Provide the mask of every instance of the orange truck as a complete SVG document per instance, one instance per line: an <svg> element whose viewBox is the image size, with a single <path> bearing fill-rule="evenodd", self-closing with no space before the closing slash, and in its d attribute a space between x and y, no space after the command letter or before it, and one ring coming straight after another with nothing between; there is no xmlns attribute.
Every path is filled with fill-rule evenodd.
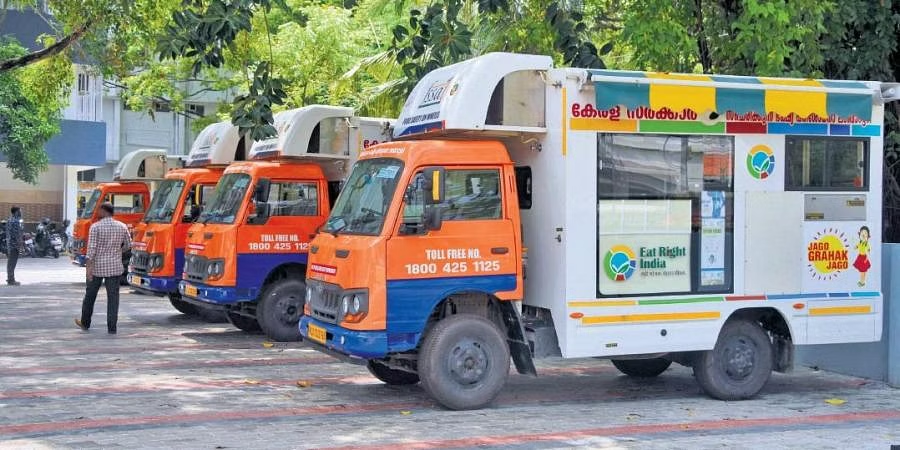
<svg viewBox="0 0 900 450"><path fill-rule="evenodd" d="M274 117L278 137L254 143L246 161L233 163L224 172L199 220L188 230L183 277L178 287L181 298L199 308L223 311L234 326L245 331L262 331L273 340L290 341L299 339L297 324L305 302L305 279L309 242L318 227L323 224L343 180L361 148L389 139L390 120L354 117L352 108L313 105L279 113Z"/></svg>
<svg viewBox="0 0 900 450"><path fill-rule="evenodd" d="M661 375L673 362L692 368L699 386L714 399L750 399L764 387L772 371L790 370L794 345L876 342L882 335L881 240L883 119L885 103L900 98L897 84L858 81L808 80L556 68L548 56L493 53L429 72L414 88L396 122L393 141L366 149L360 155L325 225L310 244L305 312L299 326L304 343L362 365L387 384L418 384L442 405L452 409L475 409L489 404L506 384L511 359L519 373L536 374L536 357L608 358L622 374L643 378Z"/></svg>
<svg viewBox="0 0 900 450"><path fill-rule="evenodd" d="M188 229L197 219L228 164L243 158L250 146L249 140L240 136L236 127L226 121L207 126L198 136L185 162L185 168L168 171L163 181L159 182L141 225L134 233L128 279L129 284L135 289L152 295L167 296L175 309L187 315L209 316L189 303L182 300L177 288L184 268L185 244Z"/></svg>
<svg viewBox="0 0 900 450"><path fill-rule="evenodd" d="M78 265L84 266L89 229L91 225L99 220L99 205L109 201L115 208L115 219L126 224L132 232L139 225L150 202L151 191L155 182L163 179L167 171L180 165L179 159L167 157L165 150L151 149L140 149L125 155L120 161L115 170L112 182L101 183L92 190L82 210L73 227L72 262ZM126 258L131 256L126 254Z"/></svg>

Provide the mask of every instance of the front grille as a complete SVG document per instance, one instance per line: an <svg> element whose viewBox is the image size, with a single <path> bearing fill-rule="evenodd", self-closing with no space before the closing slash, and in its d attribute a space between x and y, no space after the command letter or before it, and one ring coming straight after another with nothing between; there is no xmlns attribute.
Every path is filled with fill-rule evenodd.
<svg viewBox="0 0 900 450"><path fill-rule="evenodd" d="M311 317L324 322L336 324L338 321L342 291L340 287L336 285L328 283L316 282L308 279L308 285L311 291L311 297L307 299L307 304L310 305Z"/></svg>
<svg viewBox="0 0 900 450"><path fill-rule="evenodd" d="M206 279L207 269L207 260L205 257L198 255L186 255L184 267L184 273L187 280L201 282Z"/></svg>
<svg viewBox="0 0 900 450"><path fill-rule="evenodd" d="M149 253L143 251L139 251L133 250L131 259L130 264L134 272L146 274L148 271L150 257Z"/></svg>

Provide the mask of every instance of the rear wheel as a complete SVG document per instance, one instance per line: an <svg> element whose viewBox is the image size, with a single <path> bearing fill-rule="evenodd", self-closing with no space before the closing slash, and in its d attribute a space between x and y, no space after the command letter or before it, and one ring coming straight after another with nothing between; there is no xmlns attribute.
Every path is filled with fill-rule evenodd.
<svg viewBox="0 0 900 450"><path fill-rule="evenodd" d="M251 317L239 314L238 313L229 311L226 314L229 323L230 323L237 328L245 332L254 333L261 331L260 325L258 324L257 320Z"/></svg>
<svg viewBox="0 0 900 450"><path fill-rule="evenodd" d="M480 316L468 314L462 314L449 317L438 322L425 338L419 354L418 371L423 388L438 402L448 408L456 410L477 409L488 405L498 394L504 385L508 376L510 360L510 354L506 339L495 324Z"/></svg>
<svg viewBox="0 0 900 450"><path fill-rule="evenodd" d="M671 365L671 361L661 358L653 358L649 359L621 360L612 359L612 362L615 367L624 374L632 377L643 378L650 378L658 376L666 370Z"/></svg>
<svg viewBox="0 0 900 450"><path fill-rule="evenodd" d="M773 348L767 332L755 321L745 319L729 320L723 327L713 350L702 352L696 361L693 368L696 379L705 392L712 397L722 400L738 400L751 398L758 394L770 377L773 366Z"/></svg>
<svg viewBox="0 0 900 450"><path fill-rule="evenodd" d="M381 381L389 385L411 385L419 382L419 376L414 373L391 368L381 362L373 360L369 360L367 364L368 369L371 374Z"/></svg>
<svg viewBox="0 0 900 450"><path fill-rule="evenodd" d="M298 324L303 312L306 299L306 286L303 281L295 279L282 279L277 281L265 290L258 303L256 314L259 325L268 337L274 340L283 342L300 340Z"/></svg>

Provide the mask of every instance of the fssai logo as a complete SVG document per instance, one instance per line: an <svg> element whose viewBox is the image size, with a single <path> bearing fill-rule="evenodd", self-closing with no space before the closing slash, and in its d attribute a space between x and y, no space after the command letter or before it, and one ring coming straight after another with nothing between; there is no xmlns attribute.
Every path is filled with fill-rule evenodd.
<svg viewBox="0 0 900 450"><path fill-rule="evenodd" d="M632 249L624 245L614 245L606 254L604 260L604 269L610 280L617 281L624 281L630 278L633 274L636 268L637 264L636 256Z"/></svg>
<svg viewBox="0 0 900 450"><path fill-rule="evenodd" d="M752 147L747 156L747 168L751 176L757 179L765 179L773 174L775 167L775 158L772 150L768 146L760 144Z"/></svg>

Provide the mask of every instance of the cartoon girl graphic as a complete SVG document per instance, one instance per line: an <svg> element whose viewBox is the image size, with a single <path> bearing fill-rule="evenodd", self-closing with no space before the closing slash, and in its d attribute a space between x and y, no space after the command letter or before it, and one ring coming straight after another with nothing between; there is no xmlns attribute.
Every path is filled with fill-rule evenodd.
<svg viewBox="0 0 900 450"><path fill-rule="evenodd" d="M860 272L860 279L858 282L858 286L863 287L866 283L867 271L870 269L871 265L868 255L870 251L869 239L870 237L870 229L866 226L862 226L859 231L859 241L856 247L858 254L852 266Z"/></svg>

